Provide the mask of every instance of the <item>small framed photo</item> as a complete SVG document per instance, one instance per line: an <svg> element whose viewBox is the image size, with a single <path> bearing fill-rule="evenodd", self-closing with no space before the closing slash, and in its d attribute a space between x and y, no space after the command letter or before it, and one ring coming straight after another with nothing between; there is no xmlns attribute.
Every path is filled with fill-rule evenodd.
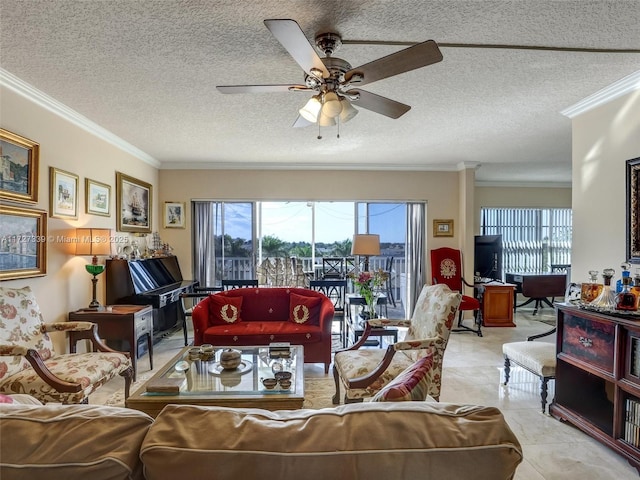
<svg viewBox="0 0 640 480"><path fill-rule="evenodd" d="M34 277L46 275L47 225L47 212L28 208L0 205L0 224L2 228L2 239L0 246L0 281Z"/></svg>
<svg viewBox="0 0 640 480"><path fill-rule="evenodd" d="M433 237L453 237L454 233L453 219L435 219L433 222Z"/></svg>
<svg viewBox="0 0 640 480"><path fill-rule="evenodd" d="M164 228L185 228L186 224L186 219L185 202L164 202Z"/></svg>
<svg viewBox="0 0 640 480"><path fill-rule="evenodd" d="M152 185L120 172L116 172L116 204L117 230L123 232L146 233L151 233L152 193Z"/></svg>
<svg viewBox="0 0 640 480"><path fill-rule="evenodd" d="M0 199L6 199L20 202L37 203L38 198L39 144L23 137L0 128Z"/></svg>
<svg viewBox="0 0 640 480"><path fill-rule="evenodd" d="M110 216L111 188L109 185L87 178L85 178L85 204L87 214L91 214L105 216Z"/></svg>
<svg viewBox="0 0 640 480"><path fill-rule="evenodd" d="M50 167L50 209L49 214L51 218L78 219L78 189L79 177L74 174L54 167Z"/></svg>

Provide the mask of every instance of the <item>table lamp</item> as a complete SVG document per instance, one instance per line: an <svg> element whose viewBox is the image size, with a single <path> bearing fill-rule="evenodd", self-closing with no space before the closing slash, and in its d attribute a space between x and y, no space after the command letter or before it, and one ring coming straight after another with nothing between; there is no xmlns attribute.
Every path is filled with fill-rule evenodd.
<svg viewBox="0 0 640 480"><path fill-rule="evenodd" d="M88 308L101 308L100 304L96 298L97 275L101 274L104 270L106 266L98 264L98 255L110 255L111 251L111 245L110 241L111 233L111 229L81 228L76 229L76 255L92 256L92 263L85 265L87 272L93 276L92 280L92 300Z"/></svg>
<svg viewBox="0 0 640 480"><path fill-rule="evenodd" d="M380 240L378 234L355 234L353 238L351 255L364 256L364 271L369 271L369 256L376 255L380 255Z"/></svg>

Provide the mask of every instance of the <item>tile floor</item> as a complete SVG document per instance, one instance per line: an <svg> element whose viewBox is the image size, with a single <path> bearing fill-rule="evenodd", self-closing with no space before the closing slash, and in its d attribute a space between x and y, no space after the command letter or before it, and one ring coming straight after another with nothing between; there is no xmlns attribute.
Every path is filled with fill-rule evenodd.
<svg viewBox="0 0 640 480"><path fill-rule="evenodd" d="M541 412L539 392L539 380L535 376L516 366L512 367L509 385L503 386L503 360L501 349L503 343L523 340L530 335L547 331L550 326L536 319L553 320L554 316L551 308L545 308L535 318L530 309L519 309L515 317L516 328L483 328L483 338L469 332L452 333L445 355L441 401L446 402L482 404L499 408L521 443L525 459L516 471L515 480L558 480L562 479L605 480L638 479L639 475L623 458L598 442L570 425L562 423ZM155 346L154 362L158 369L182 347L182 332L162 341ZM115 391L122 388L121 379L115 379L91 396L91 403L102 403ZM322 365L305 365L305 375L309 378L326 378L328 382L333 382L331 371L326 377ZM148 371L148 360L145 356L139 360L140 375ZM549 385L549 400L553 399L554 387L552 380ZM554 341L554 335L543 341Z"/></svg>

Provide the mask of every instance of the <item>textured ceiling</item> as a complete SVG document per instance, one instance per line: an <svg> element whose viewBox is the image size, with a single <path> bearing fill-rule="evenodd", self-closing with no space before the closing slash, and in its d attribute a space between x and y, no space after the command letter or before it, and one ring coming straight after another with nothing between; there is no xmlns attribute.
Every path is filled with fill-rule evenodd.
<svg viewBox="0 0 640 480"><path fill-rule="evenodd" d="M640 69L640 9L636 0L606 1L444 1L370 0L221 1L1 0L0 67L157 159L163 168L291 168L454 169L457 164L479 164L476 179L489 182L569 182L571 178L571 122L560 111ZM262 23L267 18L295 18L311 43L319 32L338 32L346 43L335 55L357 66L429 38L441 45L443 62L367 85L364 89L410 105L413 109L395 121L362 108L354 119L342 126L338 140L335 127L323 128L321 141L316 127L290 128L310 94L304 92L226 95L217 92L216 85L302 83L304 73ZM453 47L445 44L499 44L572 48L635 49L633 53L606 53ZM407 42L405 46L392 46L391 42Z"/></svg>

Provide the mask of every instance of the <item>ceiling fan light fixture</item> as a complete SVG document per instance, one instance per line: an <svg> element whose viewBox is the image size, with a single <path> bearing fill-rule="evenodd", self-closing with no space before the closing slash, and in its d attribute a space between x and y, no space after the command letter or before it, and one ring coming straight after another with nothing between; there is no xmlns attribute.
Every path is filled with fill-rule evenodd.
<svg viewBox="0 0 640 480"><path fill-rule="evenodd" d="M339 116L341 123L345 123L355 117L359 112L358 110L354 108L349 100L343 97L340 101L342 105L342 110Z"/></svg>
<svg viewBox="0 0 640 480"><path fill-rule="evenodd" d="M319 126L323 127L334 126L336 125L336 121L334 117L329 117L321 113L318 118L318 122Z"/></svg>
<svg viewBox="0 0 640 480"><path fill-rule="evenodd" d="M305 119L310 122L315 123L317 120L321 110L322 106L320 101L320 97L317 95L310 98L303 108L299 109L299 114Z"/></svg>
<svg viewBox="0 0 640 480"><path fill-rule="evenodd" d="M322 110L322 114L329 117L334 118L338 116L341 112L343 108L342 104L339 98L335 92L328 92L324 94Z"/></svg>

